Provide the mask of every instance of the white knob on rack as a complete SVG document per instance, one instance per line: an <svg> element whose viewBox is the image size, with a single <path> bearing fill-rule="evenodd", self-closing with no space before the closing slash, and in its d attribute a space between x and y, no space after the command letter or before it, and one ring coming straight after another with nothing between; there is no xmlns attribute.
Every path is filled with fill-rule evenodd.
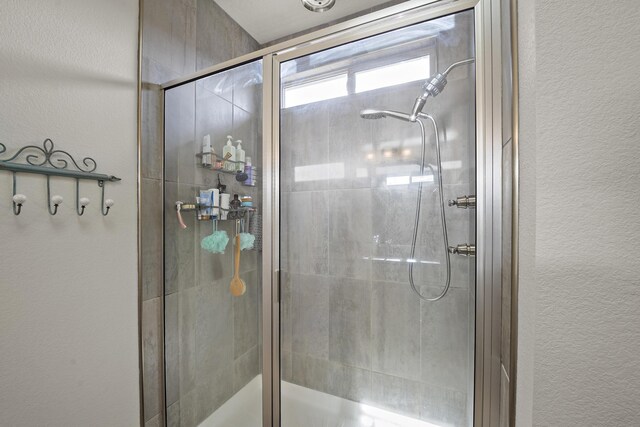
<svg viewBox="0 0 640 427"><path fill-rule="evenodd" d="M59 195L54 195L51 199L54 205L59 205L63 203L63 197Z"/></svg>
<svg viewBox="0 0 640 427"><path fill-rule="evenodd" d="M111 208L115 203L114 200L110 199L106 199L105 201L105 205L107 208Z"/></svg>
<svg viewBox="0 0 640 427"><path fill-rule="evenodd" d="M85 207L90 204L90 199L85 197L81 198L80 198L79 202L81 206L81 207Z"/></svg>
<svg viewBox="0 0 640 427"><path fill-rule="evenodd" d="M17 204L17 205L21 205L25 204L27 200L27 196L23 194L15 194L13 197L13 202Z"/></svg>

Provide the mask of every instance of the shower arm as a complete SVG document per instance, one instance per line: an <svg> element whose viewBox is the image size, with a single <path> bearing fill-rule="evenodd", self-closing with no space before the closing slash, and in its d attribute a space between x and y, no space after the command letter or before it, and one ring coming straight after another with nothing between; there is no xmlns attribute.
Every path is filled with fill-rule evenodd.
<svg viewBox="0 0 640 427"><path fill-rule="evenodd" d="M469 59L459 61L452 64L442 73L438 73L428 78L423 87L423 93L417 97L414 103L410 117L412 122L416 121L423 109L429 96L435 97L444 90L447 83L447 76L454 68L474 62L475 62L475 58L467 58Z"/></svg>
<svg viewBox="0 0 640 427"><path fill-rule="evenodd" d="M456 62L452 64L447 68L443 74L446 77L453 69L463 65L475 62L475 58L470 58L468 59Z"/></svg>

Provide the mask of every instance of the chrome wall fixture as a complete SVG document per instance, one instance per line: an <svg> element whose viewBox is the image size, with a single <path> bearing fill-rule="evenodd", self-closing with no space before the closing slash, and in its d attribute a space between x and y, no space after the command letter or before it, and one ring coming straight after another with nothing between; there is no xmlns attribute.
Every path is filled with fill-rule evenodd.
<svg viewBox="0 0 640 427"><path fill-rule="evenodd" d="M476 58L467 58L469 59L462 60L452 64L442 73L438 73L435 75L430 77L423 85L423 93L415 100L411 115L411 121L414 121L418 118L424 107L428 98L431 97L435 98L443 91L448 82L447 77L452 70L460 66L473 63Z"/></svg>
<svg viewBox="0 0 640 427"><path fill-rule="evenodd" d="M324 12L332 8L335 4L335 0L302 0L304 7L310 11L315 12Z"/></svg>
<svg viewBox="0 0 640 427"><path fill-rule="evenodd" d="M476 199L475 195L465 195L456 198L455 200L449 200L448 206L452 207L454 206L461 209L476 208Z"/></svg>
<svg viewBox="0 0 640 427"><path fill-rule="evenodd" d="M476 246L472 244L460 244L456 246L449 246L448 249L449 253L469 257L475 257L476 253Z"/></svg>
<svg viewBox="0 0 640 427"><path fill-rule="evenodd" d="M28 145L21 148L11 157L4 159L0 159L0 170L12 171L13 189L13 214L19 215L27 200L27 196L17 192L17 173L45 175L47 190L47 205L50 215L56 215L59 207L63 202L63 197L59 195L51 195L50 176L56 176L74 178L76 182L76 211L79 216L83 215L90 201L87 197L80 197L80 180L96 180L101 190L101 212L105 217L115 202L111 199L105 199L105 182L121 181L116 176L95 173L98 164L90 157L83 158L80 165L68 152L54 148L53 140L46 138L41 147L34 145ZM6 146L0 142L0 155L6 151Z"/></svg>

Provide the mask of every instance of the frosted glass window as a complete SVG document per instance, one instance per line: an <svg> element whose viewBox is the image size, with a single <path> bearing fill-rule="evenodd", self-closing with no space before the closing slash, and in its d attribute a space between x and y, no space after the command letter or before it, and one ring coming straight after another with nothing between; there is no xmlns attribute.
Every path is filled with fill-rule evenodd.
<svg viewBox="0 0 640 427"><path fill-rule="evenodd" d="M284 108L288 108L311 103L346 96L348 95L347 83L348 81L348 76L346 73L327 78L289 87L284 89Z"/></svg>
<svg viewBox="0 0 640 427"><path fill-rule="evenodd" d="M425 79L430 75L430 55L422 57L367 70L355 73L355 89L356 93L360 93L377 89Z"/></svg>

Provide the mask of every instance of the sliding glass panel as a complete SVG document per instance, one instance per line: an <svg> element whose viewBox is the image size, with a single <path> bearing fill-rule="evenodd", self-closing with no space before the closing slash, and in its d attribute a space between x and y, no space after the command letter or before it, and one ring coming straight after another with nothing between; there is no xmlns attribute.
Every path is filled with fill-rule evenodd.
<svg viewBox="0 0 640 427"><path fill-rule="evenodd" d="M165 329L166 400L169 425L192 426L262 426L261 369L261 211L262 189L261 177L262 151L262 61L258 61L165 91ZM236 292L230 288L235 272L236 236L242 234L238 277L244 282ZM238 150L240 140L244 157L238 154L226 160L224 156L228 134L234 150ZM184 229L177 218L175 204L182 201L181 212ZM236 194L242 206L235 209L233 200ZM193 209L198 197L201 205Z"/></svg>
<svg viewBox="0 0 640 427"><path fill-rule="evenodd" d="M475 249L475 102L474 15L470 10L282 63L281 68L280 188L281 352L282 425L286 427L315 426L468 426L472 425L473 399L475 262L472 256ZM423 112L416 123L411 113ZM459 200L458 205L448 206L448 200Z"/></svg>

